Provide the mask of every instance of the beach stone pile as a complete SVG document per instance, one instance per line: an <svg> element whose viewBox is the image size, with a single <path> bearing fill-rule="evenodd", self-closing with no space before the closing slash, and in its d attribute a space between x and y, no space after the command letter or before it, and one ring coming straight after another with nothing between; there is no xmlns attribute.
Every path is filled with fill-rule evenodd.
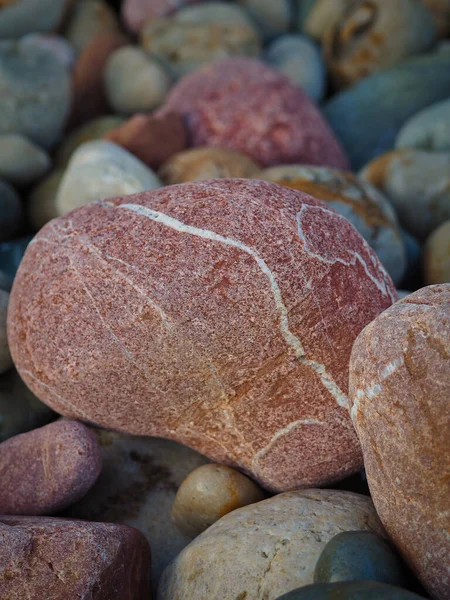
<svg viewBox="0 0 450 600"><path fill-rule="evenodd" d="M342 600L450 600L450 0L0 0L0 599L11 600Z"/></svg>

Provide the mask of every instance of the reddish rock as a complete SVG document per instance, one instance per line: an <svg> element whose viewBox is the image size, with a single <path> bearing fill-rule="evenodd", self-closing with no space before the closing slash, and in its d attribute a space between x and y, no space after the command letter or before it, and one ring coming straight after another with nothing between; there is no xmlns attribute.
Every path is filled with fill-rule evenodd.
<svg viewBox="0 0 450 600"><path fill-rule="evenodd" d="M37 396L66 415L76 416L120 431L171 438L194 448L219 463L242 468L269 489L282 490L332 482L358 469L362 463L359 445L347 411L348 360L354 340L363 327L396 299L393 284L369 246L345 218L306 194L285 187L256 180L220 179L178 185L88 205L46 225L29 245L13 285L9 310L9 339L11 354L22 376Z"/></svg>
<svg viewBox="0 0 450 600"><path fill-rule="evenodd" d="M143 535L133 527L103 523L94 523L42 517L13 517L1 516L0 521L0 597L6 600L66 600L78 598L88 600L150 600L150 549Z"/></svg>
<svg viewBox="0 0 450 600"><path fill-rule="evenodd" d="M350 384L351 414L362 445L365 466L370 489L377 512L391 538L433 598L444 600L450 599L450 513L449 509L450 489L450 455L448 451L450 435L450 413L448 409L450 393L450 283L424 288L406 297L380 315L361 332L354 345L350 365Z"/></svg>
<svg viewBox="0 0 450 600"><path fill-rule="evenodd" d="M122 19L129 30L135 33L139 33L144 23L149 20L166 16L174 12L183 6L200 2L202 0L124 0L122 7Z"/></svg>
<svg viewBox="0 0 450 600"><path fill-rule="evenodd" d="M86 46L79 56L74 67L72 83L73 91L72 110L69 121L69 129L76 127L95 117L108 113L109 109L103 82L103 73L110 55L117 49L129 43L127 38L120 33L106 33L97 36L91 43Z"/></svg>
<svg viewBox="0 0 450 600"><path fill-rule="evenodd" d="M164 114L154 113L150 115L146 114L137 114L121 125L107 133L104 138L121 146L152 168L157 168L173 155L185 149L187 145L187 129L182 118L176 113L168 112Z"/></svg>
<svg viewBox="0 0 450 600"><path fill-rule="evenodd" d="M60 420L35 430L15 436L0 444L0 514L40 515L52 513L65 508L83 497L96 481L101 469L101 455L99 446L94 434L82 424L72 421Z"/></svg>
<svg viewBox="0 0 450 600"><path fill-rule="evenodd" d="M346 169L349 165L344 152L317 108L304 92L293 84L286 76L257 60L245 58L236 58L213 63L186 76L169 92L165 106L167 110L176 111L184 117L188 126L192 146L218 146L245 153L264 166L281 164L300 163L330 166Z"/></svg>

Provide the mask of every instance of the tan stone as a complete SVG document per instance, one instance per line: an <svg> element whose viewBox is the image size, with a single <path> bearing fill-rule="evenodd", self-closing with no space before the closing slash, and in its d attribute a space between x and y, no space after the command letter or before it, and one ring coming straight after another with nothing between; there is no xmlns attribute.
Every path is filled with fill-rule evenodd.
<svg viewBox="0 0 450 600"><path fill-rule="evenodd" d="M450 220L444 223L433 232L427 240L424 249L424 278L427 285L443 283L450 283Z"/></svg>

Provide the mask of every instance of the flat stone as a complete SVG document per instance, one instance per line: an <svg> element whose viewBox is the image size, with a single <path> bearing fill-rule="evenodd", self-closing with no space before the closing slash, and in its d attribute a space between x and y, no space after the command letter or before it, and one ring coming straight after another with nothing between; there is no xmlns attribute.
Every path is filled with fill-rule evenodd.
<svg viewBox="0 0 450 600"><path fill-rule="evenodd" d="M13 184L20 186L24 186L29 185L44 175L49 169L51 165L51 160L49 155L41 148L20 134L11 133L0 135L0 176Z"/></svg>

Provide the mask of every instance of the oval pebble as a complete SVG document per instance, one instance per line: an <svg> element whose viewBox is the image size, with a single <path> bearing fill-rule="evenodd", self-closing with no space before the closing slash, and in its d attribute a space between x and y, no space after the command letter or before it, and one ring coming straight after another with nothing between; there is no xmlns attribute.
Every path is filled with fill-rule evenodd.
<svg viewBox="0 0 450 600"><path fill-rule="evenodd" d="M17 234L22 224L23 214L23 210L21 200L14 188L8 183L0 179L0 242L2 242Z"/></svg>
<svg viewBox="0 0 450 600"><path fill-rule="evenodd" d="M401 129L396 139L395 146L397 149L408 148L429 151L450 151L450 99L437 103L420 111L409 120Z"/></svg>
<svg viewBox="0 0 450 600"><path fill-rule="evenodd" d="M11 368L13 364L9 349L7 337L7 311L9 299L9 293L1 289L0 290L0 375ZM0 422L4 419L0 419Z"/></svg>
<svg viewBox="0 0 450 600"><path fill-rule="evenodd" d="M450 219L440 225L427 239L424 249L424 278L427 285L442 283L450 283Z"/></svg>
<svg viewBox="0 0 450 600"><path fill-rule="evenodd" d="M51 160L49 155L41 148L22 135L13 133L0 135L0 176L15 185L20 186L26 186L41 178L49 169L51 165Z"/></svg>

